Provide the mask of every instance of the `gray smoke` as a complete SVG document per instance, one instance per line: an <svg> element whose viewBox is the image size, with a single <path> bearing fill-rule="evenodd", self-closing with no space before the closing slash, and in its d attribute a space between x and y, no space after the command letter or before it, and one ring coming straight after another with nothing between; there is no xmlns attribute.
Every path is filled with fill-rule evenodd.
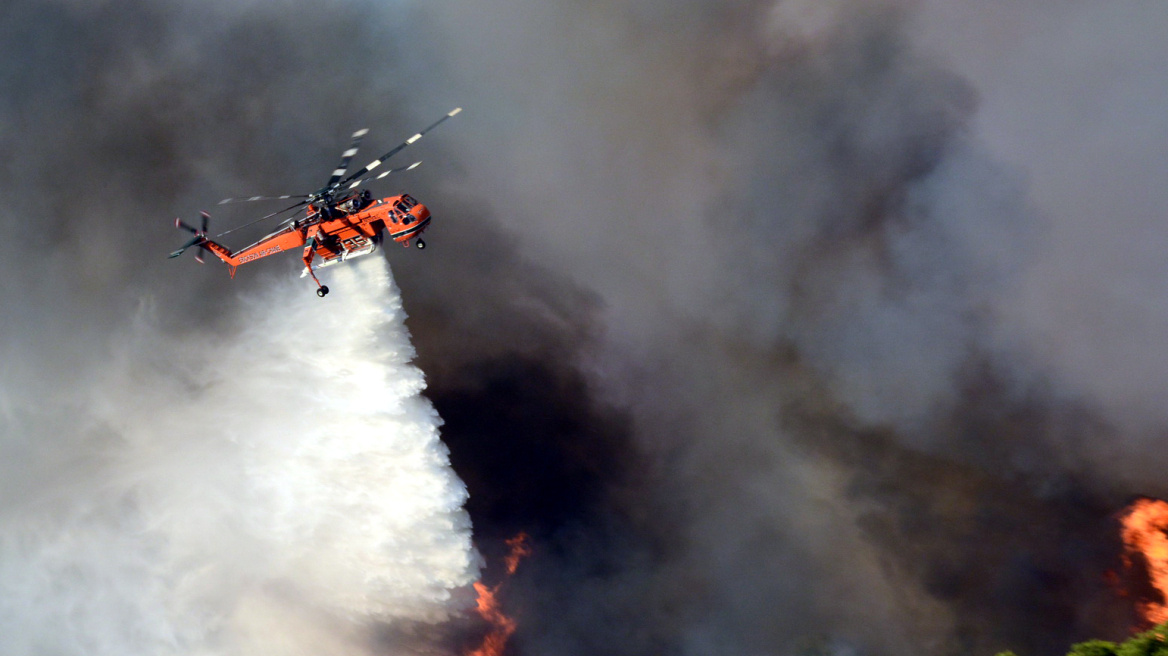
<svg viewBox="0 0 1168 656"><path fill-rule="evenodd" d="M390 251L451 459L471 492L467 505L488 563L515 530L533 533L536 553L505 592L521 653L993 653L1055 654L1080 637L1119 637L1131 618L1104 578L1119 553L1110 516L1132 493L1162 494L1160 372L1155 346L1164 334L1156 176L1161 169L1162 11L1145 3L962 3L954 1L498 2L179 3L111 0L103 3L19 2L3 9L4 235L4 374L45 407L93 383L72 372L97 365L143 293L154 295L163 334L213 340L240 330L219 300L259 285L266 263L242 269L237 279L157 260L179 240L166 223L226 196L307 191L324 179L352 129L373 128L364 150L370 159L456 105L467 110L415 147L424 167L376 191L408 190L436 212L427 253ZM32 445L12 462L50 458L53 446ZM236 225L252 215L214 213L216 225Z"/></svg>

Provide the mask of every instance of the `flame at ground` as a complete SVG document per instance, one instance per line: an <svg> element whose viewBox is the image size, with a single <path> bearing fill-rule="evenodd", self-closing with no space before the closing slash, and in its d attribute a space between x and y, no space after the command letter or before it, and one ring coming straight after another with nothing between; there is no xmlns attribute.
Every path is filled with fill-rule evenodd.
<svg viewBox="0 0 1168 656"><path fill-rule="evenodd" d="M516 622L502 612L498 601L497 594L503 583L490 588L480 581L473 583L477 594L477 611L492 627L479 647L469 652L466 656L501 656L507 641L516 629ZM508 576L514 574L521 560L532 553L527 534L521 533L505 542L511 548L505 560Z"/></svg>
<svg viewBox="0 0 1168 656"><path fill-rule="evenodd" d="M528 537L525 533L521 533L516 536L507 540L506 543L511 550L505 560L508 575L513 575L515 572L521 559L531 555L532 551L530 546L527 541Z"/></svg>
<svg viewBox="0 0 1168 656"><path fill-rule="evenodd" d="M1148 498L1141 498L1132 503L1121 516L1125 566L1130 570L1137 567L1137 559L1142 560L1150 584L1158 594L1158 599L1145 599L1137 601L1137 609L1143 619L1149 624L1158 624L1168 621L1168 523L1168 501Z"/></svg>

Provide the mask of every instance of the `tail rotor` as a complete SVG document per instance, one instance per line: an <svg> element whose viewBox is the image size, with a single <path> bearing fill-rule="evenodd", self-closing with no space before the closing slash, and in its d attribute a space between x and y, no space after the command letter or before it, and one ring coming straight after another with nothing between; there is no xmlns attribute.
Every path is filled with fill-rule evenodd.
<svg viewBox="0 0 1168 656"><path fill-rule="evenodd" d="M174 258L179 256L189 248L194 246L198 246L195 256L197 262L201 264L205 262L205 258L209 252L204 244L207 242L207 236L210 216L205 212L201 212L201 228L196 228L186 223L179 218L175 218L175 228L185 230L195 235L191 239L169 255L169 258Z"/></svg>

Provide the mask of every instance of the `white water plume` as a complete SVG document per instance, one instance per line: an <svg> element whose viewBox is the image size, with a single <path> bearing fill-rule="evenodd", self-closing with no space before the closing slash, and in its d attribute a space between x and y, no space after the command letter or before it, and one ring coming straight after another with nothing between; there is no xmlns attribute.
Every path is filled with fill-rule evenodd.
<svg viewBox="0 0 1168 656"><path fill-rule="evenodd" d="M400 297L382 258L367 258L332 272L333 293L322 301L303 280L283 279L240 305L248 315L231 339L178 340L161 336L144 317L97 373L85 381L62 381L62 388L78 387L69 399L22 406L6 393L0 425L0 653L111 656L183 654L205 656L393 653L393 624L439 623L453 610L452 592L474 580L478 566L463 505L467 491L450 467L435 410L421 395L424 374L409 363L413 355Z"/></svg>

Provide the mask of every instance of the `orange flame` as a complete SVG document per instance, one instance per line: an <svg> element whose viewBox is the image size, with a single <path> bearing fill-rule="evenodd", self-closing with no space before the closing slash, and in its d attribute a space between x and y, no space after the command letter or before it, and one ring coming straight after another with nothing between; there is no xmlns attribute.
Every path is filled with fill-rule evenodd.
<svg viewBox="0 0 1168 656"><path fill-rule="evenodd" d="M511 550L505 560L508 575L514 574L521 559L532 554L532 550L528 542L528 535L522 532L512 538L506 540L506 543Z"/></svg>
<svg viewBox="0 0 1168 656"><path fill-rule="evenodd" d="M477 596L476 604L478 614L492 626L479 647L467 653L467 656L502 656L507 641L516 630L516 622L502 612L496 595L503 584L501 583L491 588L480 582L473 583ZM521 533L506 541L510 551L505 560L508 577L514 574L522 558L531 555L532 551L526 533Z"/></svg>
<svg viewBox="0 0 1168 656"><path fill-rule="evenodd" d="M1157 594L1158 599L1144 599L1136 602L1137 611L1150 626L1168 621L1168 533L1168 501L1141 497L1131 504L1120 517L1124 547L1123 563L1130 570L1135 569L1137 559L1142 561L1149 582Z"/></svg>

